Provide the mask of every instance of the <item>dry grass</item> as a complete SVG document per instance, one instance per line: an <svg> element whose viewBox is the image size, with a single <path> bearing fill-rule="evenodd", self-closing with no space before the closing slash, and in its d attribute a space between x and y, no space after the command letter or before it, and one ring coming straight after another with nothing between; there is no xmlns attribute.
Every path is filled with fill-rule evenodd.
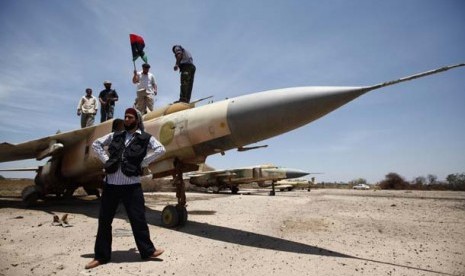
<svg viewBox="0 0 465 276"><path fill-rule="evenodd" d="M21 196L21 191L26 187L32 185L34 185L34 180L32 179L4 179L0 180L0 196Z"/></svg>

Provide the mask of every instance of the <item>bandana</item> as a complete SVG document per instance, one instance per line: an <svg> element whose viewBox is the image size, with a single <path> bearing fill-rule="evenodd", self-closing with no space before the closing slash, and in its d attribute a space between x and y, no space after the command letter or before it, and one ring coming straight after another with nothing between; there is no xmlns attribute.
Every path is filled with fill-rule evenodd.
<svg viewBox="0 0 465 276"><path fill-rule="evenodd" d="M137 120L139 120L137 112L134 108L128 108L127 110L126 108L125 114L130 114L134 116Z"/></svg>

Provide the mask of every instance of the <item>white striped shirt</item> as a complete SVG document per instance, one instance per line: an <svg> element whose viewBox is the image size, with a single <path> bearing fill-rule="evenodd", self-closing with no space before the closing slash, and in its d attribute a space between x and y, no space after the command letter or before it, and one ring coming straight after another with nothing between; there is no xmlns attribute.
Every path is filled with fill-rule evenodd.
<svg viewBox="0 0 465 276"><path fill-rule="evenodd" d="M142 168L146 167L155 160L159 157L163 155L166 151L163 145L152 136L149 141L147 154L143 160L141 164ZM106 175L106 183L114 185L122 185L135 184L140 183L140 176L126 176L121 170L121 164L118 169L115 173L111 173ZM112 132L94 141L92 145L93 150L95 151L100 160L104 163L109 159L108 155L104 148L104 147L109 145L113 139L114 132ZM125 146L128 146L134 137L135 133L131 133L126 132L125 141ZM141 134L141 131L138 129L136 133Z"/></svg>

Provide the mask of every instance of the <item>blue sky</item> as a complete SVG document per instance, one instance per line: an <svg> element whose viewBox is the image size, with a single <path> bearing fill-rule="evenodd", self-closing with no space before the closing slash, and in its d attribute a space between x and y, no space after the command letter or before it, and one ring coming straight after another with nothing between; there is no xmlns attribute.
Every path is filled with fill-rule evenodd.
<svg viewBox="0 0 465 276"><path fill-rule="evenodd" d="M173 71L174 59L171 46L179 43L192 52L197 69L192 99L213 95L215 101L264 90L297 86L356 86L371 85L447 65L465 62L465 2L460 0L394 0L390 1L358 0L298 1L294 0L258 1L121 1L5 0L0 3L0 142L18 143L50 135L58 130L67 131L79 128L79 118L76 114L76 106L86 87L91 87L97 97L104 80L111 80L120 97L116 107L116 117L122 117L125 108L132 105L136 91L131 81L133 67L128 34L135 33L144 37L148 58L160 89L155 106L162 106L177 100L179 93L179 75ZM463 67L455 70L371 92L311 124L261 143L268 144L269 148L239 153L233 151L209 157L207 163L219 169L269 163L325 174L317 175L318 181L348 181L363 177L372 183L382 180L387 173L396 172L408 180L431 173L443 180L449 173L465 173L465 71ZM0 168L35 165L35 161L0 163ZM1 173L12 178L18 173Z"/></svg>

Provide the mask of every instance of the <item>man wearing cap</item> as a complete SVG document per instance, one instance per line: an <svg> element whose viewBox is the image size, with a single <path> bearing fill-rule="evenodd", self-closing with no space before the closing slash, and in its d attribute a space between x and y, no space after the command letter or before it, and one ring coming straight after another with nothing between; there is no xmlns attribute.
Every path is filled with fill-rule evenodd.
<svg viewBox="0 0 465 276"><path fill-rule="evenodd" d="M94 141L92 147L104 165L106 175L104 184L98 221L98 228L94 250L95 254L94 259L85 266L86 269L91 269L110 261L111 257L112 229L111 225L120 200L123 204L129 220L139 253L142 259L150 260L155 259L165 251L160 248L156 248L151 240L145 214L144 198L140 178L144 169L151 163L165 153L165 147L152 136L144 131L142 115L132 107L125 110L124 131L110 133ZM108 155L104 150L108 145Z"/></svg>
<svg viewBox="0 0 465 276"><path fill-rule="evenodd" d="M112 83L110 81L106 80L103 82L105 89L100 92L99 96L99 100L101 107L101 121L99 122L103 122L107 120L112 119L114 115L114 112L115 102L118 101L118 96L117 92L113 89L111 89L111 87Z"/></svg>
<svg viewBox="0 0 465 276"><path fill-rule="evenodd" d="M157 86L155 80L155 78L153 74L149 72L150 66L147 62L142 65L142 71L138 72L134 69L133 75L132 82L137 85L137 96L135 102L135 108L143 114L147 114L147 110L152 112L154 101L154 96L157 95Z"/></svg>
<svg viewBox="0 0 465 276"><path fill-rule="evenodd" d="M83 96L80 100L77 107L77 115L82 117L81 118L81 128L83 128L91 126L94 124L95 116L97 112L98 106L97 100L92 94L92 89L90 88L86 88L86 95Z"/></svg>
<svg viewBox="0 0 465 276"><path fill-rule="evenodd" d="M172 52L174 53L176 61L174 68L174 71L180 70L180 97L178 102L182 102L189 103L190 101L192 91L193 87L194 79L196 68L194 64L193 65L193 60L192 56L189 51L185 49L180 45L174 45L172 48Z"/></svg>

